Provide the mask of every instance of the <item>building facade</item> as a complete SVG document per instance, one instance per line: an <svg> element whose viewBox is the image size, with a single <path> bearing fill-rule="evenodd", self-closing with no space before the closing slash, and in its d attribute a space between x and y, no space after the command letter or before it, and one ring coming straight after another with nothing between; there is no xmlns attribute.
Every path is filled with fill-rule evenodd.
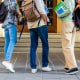
<svg viewBox="0 0 80 80"><path fill-rule="evenodd" d="M61 31L61 21L58 17L57 19L57 16L53 9L54 9L54 7L62 0L44 0L44 1L48 8L50 13L49 12L48 16L50 20L50 23L48 23L48 27L49 33L60 33ZM20 32L22 28L22 24L21 21L20 23L18 19L18 32ZM29 32L26 25L25 24L24 32ZM21 1L22 0L18 0L19 6Z"/></svg>
<svg viewBox="0 0 80 80"><path fill-rule="evenodd" d="M48 16L50 20L50 23L48 23L48 27L49 33L60 33L61 31L61 21L58 17L57 19L57 16L53 9L54 9L54 7L61 1L59 0L44 0L44 1L48 8L50 13L49 12ZM22 28L22 24L18 19L18 23L17 26L18 32L20 32ZM0 35L1 37L4 36L4 32L2 28L1 27L1 23L0 25ZM25 26L24 30L25 34L27 32L29 32L26 25ZM19 2L20 5L20 1L22 0L17 0L17 2Z"/></svg>
<svg viewBox="0 0 80 80"><path fill-rule="evenodd" d="M54 9L54 7L62 0L44 0L44 1L48 8L50 13L49 12L48 16L50 20L50 23L48 23L48 27L49 33L61 33L61 21L57 16L53 9ZM22 23L18 20L16 21L18 21L17 25L17 29L18 33L20 33L22 28ZM2 25L0 23L0 37L4 37L4 31L1 27ZM76 41L79 41L80 43L80 32L77 32L76 37ZM29 31L26 25L25 24L24 31L25 33L29 32ZM17 0L17 1L19 4L20 6L20 1L23 1L21 0Z"/></svg>

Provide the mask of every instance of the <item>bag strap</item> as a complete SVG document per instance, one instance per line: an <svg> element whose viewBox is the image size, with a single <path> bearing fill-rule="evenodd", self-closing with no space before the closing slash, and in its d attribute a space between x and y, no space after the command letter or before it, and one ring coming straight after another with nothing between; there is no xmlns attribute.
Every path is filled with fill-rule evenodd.
<svg viewBox="0 0 80 80"><path fill-rule="evenodd" d="M24 26L26 22L26 20L24 20L23 26L20 34L19 39L20 40L22 33L24 29Z"/></svg>
<svg viewBox="0 0 80 80"><path fill-rule="evenodd" d="M41 16L40 18L37 26L39 27L41 19Z"/></svg>

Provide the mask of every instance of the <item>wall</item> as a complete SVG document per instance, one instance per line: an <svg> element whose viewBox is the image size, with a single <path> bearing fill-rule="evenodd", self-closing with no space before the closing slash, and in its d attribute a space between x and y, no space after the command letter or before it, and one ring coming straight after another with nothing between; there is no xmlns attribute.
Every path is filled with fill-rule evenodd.
<svg viewBox="0 0 80 80"><path fill-rule="evenodd" d="M57 33L61 33L61 21L57 16ZM62 0L57 0L57 5L58 3Z"/></svg>

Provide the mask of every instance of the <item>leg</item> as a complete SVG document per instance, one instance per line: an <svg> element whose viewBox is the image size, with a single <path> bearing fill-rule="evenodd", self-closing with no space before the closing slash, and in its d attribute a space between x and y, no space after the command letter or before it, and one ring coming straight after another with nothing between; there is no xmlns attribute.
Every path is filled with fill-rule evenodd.
<svg viewBox="0 0 80 80"><path fill-rule="evenodd" d="M30 52L30 64L32 69L36 69L36 51L38 44L38 36L35 30L34 32L34 29L31 29L30 32L31 43Z"/></svg>
<svg viewBox="0 0 80 80"><path fill-rule="evenodd" d="M42 65L43 67L47 67L48 65L48 61L49 63L48 58L49 51L48 38L48 30L47 25L40 27L38 32L38 36L39 35L42 42L42 46L43 50L42 55Z"/></svg>
<svg viewBox="0 0 80 80"><path fill-rule="evenodd" d="M72 43L72 38L73 34L72 36L73 26L74 28L73 23L69 22L70 23L63 23L62 26L63 30L62 28L62 45L63 51L65 58L66 63L65 68L67 64L67 67L70 69L78 67L77 66L74 53ZM65 28L64 29L64 27L65 27ZM67 27L67 28L66 29L66 27ZM71 27L71 28L70 29L70 27ZM68 29L70 30L67 30Z"/></svg>
<svg viewBox="0 0 80 80"><path fill-rule="evenodd" d="M10 40L7 52L5 59L5 60L10 61L11 61L12 54L14 49L14 47L17 41L17 27L14 25L10 24L7 26L11 26L9 28L9 34Z"/></svg>
<svg viewBox="0 0 80 80"><path fill-rule="evenodd" d="M10 38L9 37L9 33L8 29L5 29L5 42L4 53L6 57L8 47L9 45Z"/></svg>
<svg viewBox="0 0 80 80"><path fill-rule="evenodd" d="M76 32L76 28L75 26L72 32L72 37L71 44L72 42L73 51L74 53L74 49L75 41Z"/></svg>

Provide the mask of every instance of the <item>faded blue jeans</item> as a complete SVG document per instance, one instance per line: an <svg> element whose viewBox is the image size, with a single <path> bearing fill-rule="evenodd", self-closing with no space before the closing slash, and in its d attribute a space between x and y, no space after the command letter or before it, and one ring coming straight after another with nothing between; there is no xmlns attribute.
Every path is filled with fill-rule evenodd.
<svg viewBox="0 0 80 80"><path fill-rule="evenodd" d="M38 46L38 37L40 37L42 44L42 49L43 47L42 54L42 67L47 67L48 65L48 56L49 52L48 39L48 30L47 25L44 25L44 26L36 28L30 29L30 34L31 42L30 55L30 64L32 69L35 69L37 67L36 62L36 50Z"/></svg>
<svg viewBox="0 0 80 80"><path fill-rule="evenodd" d="M5 46L4 50L5 56L5 60L10 61L11 61L12 54L16 43L17 41L17 26L12 24L8 24L8 26L7 24L4 30L5 32Z"/></svg>

